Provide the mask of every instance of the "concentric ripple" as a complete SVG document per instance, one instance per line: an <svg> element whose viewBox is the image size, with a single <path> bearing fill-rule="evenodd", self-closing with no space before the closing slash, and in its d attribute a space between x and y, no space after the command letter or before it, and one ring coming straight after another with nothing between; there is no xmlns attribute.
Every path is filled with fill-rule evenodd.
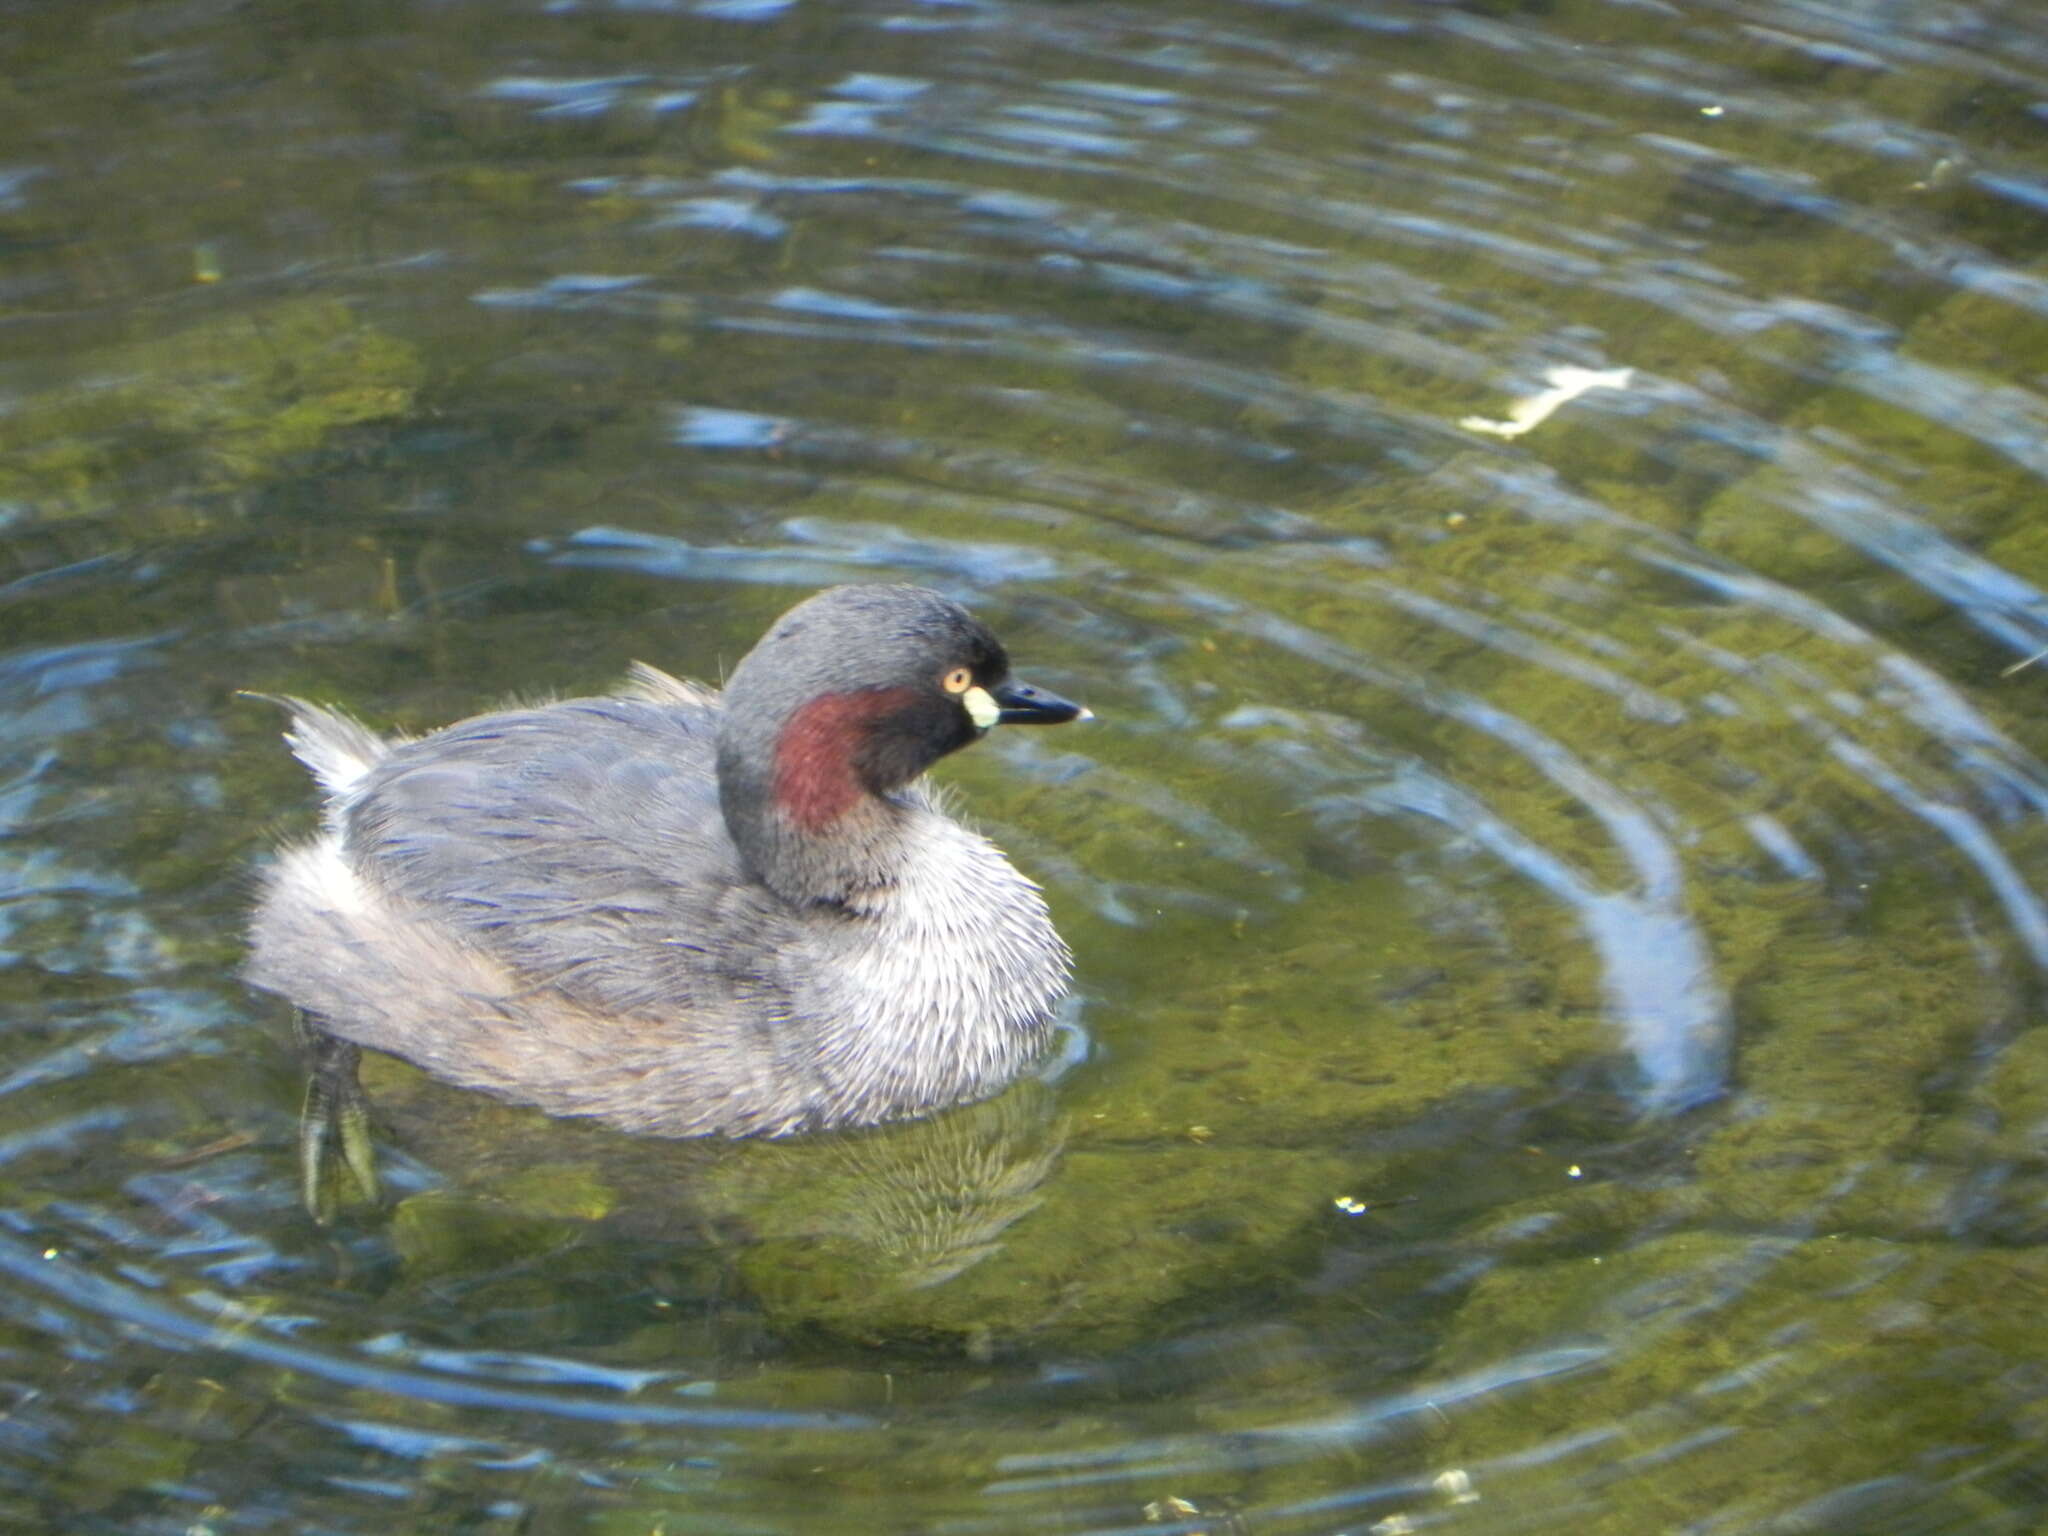
<svg viewBox="0 0 2048 1536"><path fill-rule="evenodd" d="M2048 1515L2048 1248L2048 733L2047 468L2048 36L2031 6L855 2L202 8L150 1L11 14L0 162L0 1524L72 1532L563 1530L1276 1533L2035 1530ZM799 592L873 578L937 585L987 615L1032 678L1092 705L1098 725L989 743L945 766L964 807L1046 885L1081 967L1058 1061L994 1103L865 1136L735 1148L637 1142L458 1095L389 1062L369 1070L388 1199L320 1230L296 1209L297 1068L286 1019L235 981L251 870L312 801L255 692L310 694L419 730L506 696L599 689L637 658L715 679Z"/></svg>

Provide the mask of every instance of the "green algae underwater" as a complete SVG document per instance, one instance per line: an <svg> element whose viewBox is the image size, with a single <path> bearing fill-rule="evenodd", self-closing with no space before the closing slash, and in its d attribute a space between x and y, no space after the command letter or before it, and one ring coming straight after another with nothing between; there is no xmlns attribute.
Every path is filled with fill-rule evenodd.
<svg viewBox="0 0 2048 1536"><path fill-rule="evenodd" d="M11 365L0 433L9 638L1 1113L12 1413L0 1507L21 1529L1188 1530L2032 1530L2041 1519L2048 1051L2041 1043L2043 755L2040 593L2038 213L1999 182L2034 165L2038 90L1951 54L1877 68L1733 23L1714 100L1588 101L1585 49L1651 66L1671 37L1645 15L1569 4L1409 16L1382 37L1264 35L1210 117L1143 97L1179 39L1050 7L1041 26L1130 28L1124 95L997 73L1033 110L987 130L970 91L891 95L951 47L797 16L745 36L701 18L687 110L620 63L674 46L624 12L559 57L544 20L510 21L539 66L404 116L347 222L349 259L250 274L251 234L130 251L56 200L0 197L7 320L90 315ZM318 1232L293 1209L289 1027L233 983L251 864L311 824L311 795L245 687L340 700L383 725L422 730L505 696L602 688L635 656L712 678L803 585L869 574L950 584L991 617L1021 662L1104 717L1083 740L991 742L943 768L965 811L1043 882L1080 961L1078 1059L983 1106L863 1134L737 1147L639 1142L455 1093L391 1061L367 1073L392 1194ZM323 66L397 97L475 75L459 8L422 27L405 84L345 25L263 39L300 70L244 69L234 89L320 115ZM1142 173L1019 155L1086 110L1230 171L1204 184L1164 151ZM1510 442L1462 431L1564 359L1638 370ZM1456 152L1471 116L1542 198L1411 174ZM224 226L300 196L292 166L250 154L246 187L215 192ZM145 208L157 164L109 159L105 196ZM1912 145L1969 150L1960 171L1872 145L1875 120ZM1487 237L1454 238L1457 195L1483 202ZM113 18L77 47L140 57ZM45 143L18 86L0 114Z"/></svg>

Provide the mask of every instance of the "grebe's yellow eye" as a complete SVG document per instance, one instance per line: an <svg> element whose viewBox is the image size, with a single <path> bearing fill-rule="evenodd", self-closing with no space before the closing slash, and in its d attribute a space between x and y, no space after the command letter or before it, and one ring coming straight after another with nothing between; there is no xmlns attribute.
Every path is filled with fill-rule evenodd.
<svg viewBox="0 0 2048 1536"><path fill-rule="evenodd" d="M942 680L942 685L946 692L956 695L963 694L974 683L971 669L963 666L951 669Z"/></svg>

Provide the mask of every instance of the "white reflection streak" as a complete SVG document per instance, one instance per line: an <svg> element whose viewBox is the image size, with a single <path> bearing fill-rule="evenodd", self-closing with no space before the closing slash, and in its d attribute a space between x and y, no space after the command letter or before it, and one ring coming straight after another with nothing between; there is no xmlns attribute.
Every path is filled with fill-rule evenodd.
<svg viewBox="0 0 2048 1536"><path fill-rule="evenodd" d="M1505 744L1598 817L1638 876L1641 888L1635 893L1601 891L1568 865L1499 818L1477 800L1412 764L1376 795L1399 794L1401 808L1431 816L1468 834L1569 906L1602 962L1603 991L1644 1077L1643 1106L1653 1112L1680 1111L1722 1091L1732 1025L1730 1006L1713 973L1710 953L1684 906L1684 880L1679 856L1653 820L1554 739L1474 696L1437 690L1379 667L1345 647L1300 626L1256 611L1238 616L1233 626L1377 686L1390 688L1425 709L1456 719Z"/></svg>
<svg viewBox="0 0 2048 1536"><path fill-rule="evenodd" d="M1097 1449L1005 1456L996 1463L1001 1472L1043 1474L1007 1477L984 1487L986 1495L1009 1495L1158 1475L1165 1472L1268 1466L1324 1455L1332 1447L1356 1447L1380 1439L1417 1415L1443 1416L1445 1410L1510 1389L1592 1369L1605 1363L1612 1352L1602 1345L1565 1346L1524 1355L1454 1378L1389 1395L1321 1419L1214 1435L1176 1435Z"/></svg>
<svg viewBox="0 0 2048 1536"><path fill-rule="evenodd" d="M1638 551L1644 563L1679 576L1731 600L1762 609L1843 647L1873 654L1876 671L1903 691L1896 704L1906 718L1949 746L1987 789L2016 798L2040 813L2048 813L2048 784L2036 759L1984 718L1954 686L1923 664L1896 652L1885 651L1875 636L1812 599L1768 579L1659 553ZM1734 676L1754 670L1757 662L1736 656L1726 668ZM1807 690L1821 696L1828 691L1816 678Z"/></svg>
<svg viewBox="0 0 2048 1536"><path fill-rule="evenodd" d="M1800 880L1820 881L1825 879L1824 871L1806 852L1789 830L1775 817L1759 812L1744 816L1743 821L1752 838L1788 877Z"/></svg>
<svg viewBox="0 0 2048 1536"><path fill-rule="evenodd" d="M2048 793L2034 758L1983 718L1952 685L1921 663L1898 653L1879 654L1875 669L1904 692L1897 704L1905 717L1951 748L1984 789L2019 800L2038 815L2048 810ZM1928 797L1865 748L1839 735L1826 736L1828 750L1909 812L1939 831L1978 869L1992 889L2036 965L2048 970L2048 913L1976 816L1960 807ZM1802 625L1812 632L1856 650L1875 652L1880 644L1875 637L1808 598L1767 579L1715 569L1699 562L1647 557L1649 563ZM1732 657L1734 672L1751 670L1755 663Z"/></svg>
<svg viewBox="0 0 2048 1536"><path fill-rule="evenodd" d="M1565 405L1593 389L1627 389L1635 372L1630 366L1607 370L1593 370L1571 366L1559 366L1547 370L1544 376L1549 389L1512 401L1506 421L1468 415L1457 424L1464 429L1509 438L1520 436L1536 427Z"/></svg>
<svg viewBox="0 0 2048 1536"><path fill-rule="evenodd" d="M1975 815L1962 808L1930 798L1860 745L1838 736L1828 742L1830 751L1911 813L1939 831L1978 869L1993 890L2036 965L2048 970L2048 914Z"/></svg>
<svg viewBox="0 0 2048 1536"><path fill-rule="evenodd" d="M1646 887L1640 894L1595 889L1574 870L1469 795L1412 764L1385 789L1370 796L1393 807L1435 818L1484 846L1500 860L1530 878L1571 909L1602 963L1602 984L1610 1013L1620 1021L1645 1082L1644 1106L1653 1112L1680 1110L1721 1092L1731 1017L1702 937L1680 902L1680 881L1669 845L1632 806L1619 813L1620 827L1594 796L1580 796L1608 825L1624 848L1648 852L1654 870L1633 859Z"/></svg>
<svg viewBox="0 0 2048 1536"><path fill-rule="evenodd" d="M1465 611L1437 599L1384 581L1363 584L1388 603L1449 630L1616 697L1636 718L1674 725L1685 719L1685 709L1607 666L1580 656L1563 646L1544 641L1500 619Z"/></svg>
<svg viewBox="0 0 2048 1536"><path fill-rule="evenodd" d="M2048 813L2048 793L2039 763L2020 746L1985 720L1965 698L1949 683L1924 664L1900 653L1883 656L1878 665L1880 673L1906 690L1900 707L1907 718L1952 747L1983 783L2015 794L2037 813Z"/></svg>
<svg viewBox="0 0 2048 1536"><path fill-rule="evenodd" d="M632 1401L618 1397L537 1391L484 1379L393 1367L387 1361L364 1361L350 1353L300 1345L271 1335L281 1321L237 1302L212 1319L192 1314L180 1299L108 1278L83 1264L0 1231L0 1276L53 1296L98 1323L115 1327L131 1340L181 1352L200 1351L318 1381L358 1394L398 1395L461 1412L509 1412L617 1425L642 1425L723 1432L751 1429L808 1433L867 1428L875 1422L864 1415L843 1412L687 1405L671 1401Z"/></svg>

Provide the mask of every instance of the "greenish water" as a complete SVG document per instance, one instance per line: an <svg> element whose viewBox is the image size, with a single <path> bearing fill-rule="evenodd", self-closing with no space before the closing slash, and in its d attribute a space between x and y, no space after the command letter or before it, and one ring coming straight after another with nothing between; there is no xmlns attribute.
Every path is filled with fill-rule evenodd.
<svg viewBox="0 0 2048 1536"><path fill-rule="evenodd" d="M846 1532L2019 1531L2048 1524L2048 1036L2039 1019L2048 948L2047 598L2048 44L2038 6L781 3L208 5L0 8L0 1028L0 1525L53 1532ZM859 578L917 579L969 600L1034 679L1093 705L1098 725L977 747L942 776L1049 894L1080 969L1063 1059L994 1103L876 1133L741 1148L637 1141L461 1095L392 1062L370 1068L388 1200L319 1230L296 1207L297 1063L282 1012L234 981L253 868L313 822L312 790L245 689L337 700L381 725L424 730L505 697L602 689L634 658L712 679L802 592Z"/></svg>

